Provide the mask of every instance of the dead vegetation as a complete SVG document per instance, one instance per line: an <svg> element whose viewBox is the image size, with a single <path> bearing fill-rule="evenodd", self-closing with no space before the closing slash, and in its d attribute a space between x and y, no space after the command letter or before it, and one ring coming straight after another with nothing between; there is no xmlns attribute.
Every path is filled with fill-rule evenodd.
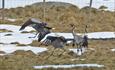
<svg viewBox="0 0 115 70"><path fill-rule="evenodd" d="M15 70L19 69L24 70L35 70L31 67L35 65L39 65L56 64L79 64L94 63L101 64L105 66L104 68L94 68L90 67L92 68L82 67L84 68L78 67L66 69L60 68L62 70L76 70L74 69L83 70L114 70L115 68L115 64L114 66L115 60L115 52L112 52L111 49L114 48L115 42L114 40L97 40L99 41L93 40L93 41L89 41L89 48L87 52L81 56L80 57L78 56L73 56L69 54L69 51L68 51L61 56L59 57L58 55L63 51L61 50L56 50L56 51L50 58L46 59L47 56L51 54L52 50L51 47L53 46L45 46L48 47L49 49L49 50L40 54L36 55L34 54L30 51L24 52L26 51L17 51L12 54L14 55L9 55L8 57L8 55L0 57L0 69L9 70L14 70L15 68ZM70 46L64 46L68 49L72 47ZM49 69L50 70L56 70L52 68L48 68L47 70ZM80 59L84 59L85 60L80 60ZM40 46L43 47L44 47L44 46ZM94 49L89 49L92 48ZM76 60L71 60L74 59ZM42 69L45 70L47 69Z"/></svg>
<svg viewBox="0 0 115 70"><path fill-rule="evenodd" d="M68 3L67 3L50 2L46 3L46 9L45 18L45 22L47 22L49 26L57 28L53 31L62 32L69 32L70 29L69 24L75 24L77 28L76 31L77 32L82 32L83 34L85 26L86 25L88 25L88 32L92 32L105 31L115 31L115 12L106 11L93 8L92 7L90 14L89 12L89 8L87 7L83 7L85 8L79 9L78 7ZM8 14L5 14L6 17L11 18L20 19L15 22L4 21L4 22L1 21L0 23L9 24L22 25L23 23L24 22L31 17L40 19L42 22L44 18L43 17L43 7L41 3L37 3L29 6L24 7L24 8L22 7L7 9L6 8L4 12Z"/></svg>
<svg viewBox="0 0 115 70"><path fill-rule="evenodd" d="M60 52L55 52L53 56L52 56L48 59L44 59L50 54L52 50L51 47L53 46L45 46L50 49L48 51L37 55L35 55L30 51L25 52L23 51L17 51L12 54L14 55L10 55L0 56L0 70L34 70L32 66L37 65L56 64L75 64L90 63L94 63L101 64L105 66L104 68L89 68L83 67L85 68L78 67L66 69L63 68L57 69L50 68L46 69L42 69L45 70L85 70L115 70L115 52L112 52L111 49L114 48L115 48L115 40L90 40L89 43L89 48L87 52L81 56L80 57L76 56L72 56L70 52L66 52L63 56L59 57L58 55L59 53L60 55L61 50L59 50ZM47 6L46 11L46 17L45 19L49 26L57 28L53 31L62 32L70 32L70 29L69 24L75 24L77 28L76 31L77 32L84 32L84 28L87 23L88 25L88 32L107 31L115 31L115 12L106 11L98 10L93 8L91 12L91 17L89 17L89 10L86 8L79 9L79 8L70 4L58 5L53 3L47 3L46 6ZM5 15L6 17L20 19L20 18L23 19L15 22L4 21L1 21L0 24L7 24L22 25L23 22L30 17L32 17L40 19L42 22L43 20L43 8L42 4L36 3L38 4L30 5L32 6L27 6L24 8L21 7L8 9L5 10ZM34 41L28 45L34 46L38 46L39 43L36 41ZM65 48L70 49L68 48L73 48L70 44L69 46L65 46ZM13 44L18 44L20 47L20 44L16 42ZM72 61L71 59L78 59ZM78 60L80 59L86 59L84 60ZM4 33L4 31L8 32L5 30L3 30ZM45 47L44 46L40 46L43 47ZM26 33L25 31L24 33ZM94 49L91 49L92 48Z"/></svg>
<svg viewBox="0 0 115 70"><path fill-rule="evenodd" d="M12 31L4 29L0 29L0 33L5 32L12 32Z"/></svg>

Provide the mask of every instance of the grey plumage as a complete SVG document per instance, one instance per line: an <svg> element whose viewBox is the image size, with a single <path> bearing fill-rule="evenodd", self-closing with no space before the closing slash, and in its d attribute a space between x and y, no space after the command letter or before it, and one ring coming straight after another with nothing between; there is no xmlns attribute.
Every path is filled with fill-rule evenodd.
<svg viewBox="0 0 115 70"><path fill-rule="evenodd" d="M52 45L53 46L52 49L54 46L54 49L52 53L45 59L47 59L51 56L52 56L55 51L56 48L61 48L63 50L62 54L58 55L61 56L66 50L65 51L64 47L67 41L63 36L57 37L52 36L48 36L43 42L42 44L47 45Z"/></svg>
<svg viewBox="0 0 115 70"><path fill-rule="evenodd" d="M78 35L74 32L75 26L73 25L71 25L72 29L72 33L74 38L73 41L73 46L76 45L77 45L78 49L78 52L80 48L81 51L82 53L82 47L88 48L88 38L85 34L84 37L82 37Z"/></svg>
<svg viewBox="0 0 115 70"><path fill-rule="evenodd" d="M44 23L43 23L38 20L34 18L31 18L29 19L25 22L24 23L19 30L23 30L24 29L28 26L32 26L36 31L40 32L42 28L46 26L48 24Z"/></svg>
<svg viewBox="0 0 115 70"><path fill-rule="evenodd" d="M31 18L29 19L23 24L19 30L23 30L24 29L28 26L30 26L34 28L37 32L35 36L33 37L29 37L32 38L36 37L39 32L38 38L38 42L39 41L44 38L46 34L50 33L50 29L52 29L52 28L47 26L47 23L41 22L38 20L34 18Z"/></svg>
<svg viewBox="0 0 115 70"><path fill-rule="evenodd" d="M65 44L67 41L63 36L57 37L52 36L48 36L43 42L43 44L47 45L51 45L55 48L63 48Z"/></svg>

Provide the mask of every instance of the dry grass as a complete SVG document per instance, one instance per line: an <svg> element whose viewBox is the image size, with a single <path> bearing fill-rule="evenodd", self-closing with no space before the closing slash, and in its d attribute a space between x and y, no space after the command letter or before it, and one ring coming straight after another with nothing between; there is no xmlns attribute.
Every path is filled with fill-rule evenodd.
<svg viewBox="0 0 115 70"><path fill-rule="evenodd" d="M69 51L68 51L61 56L58 55L63 51L58 49L57 49L55 53L50 58L46 59L50 53L54 50L52 49L51 48L53 46L48 46L46 47L50 48L47 52L41 53L40 55L36 55L34 54L30 51L26 52L22 51L18 51L14 53L12 54L14 55L9 55L8 57L8 55L0 57L0 70L35 70L31 67L35 65L57 64L73 64L90 63L95 63L105 65L105 67L103 68L85 68L87 67L82 68L78 67L67 69L60 69L63 70L77 70L75 69L82 70L114 70L115 68L115 64L114 66L115 60L115 52L113 52L109 49L115 48L115 41L113 40L97 40L99 41L94 40L93 41L89 41L89 48L93 48L96 50L92 50L88 49L88 51L86 53L79 57L80 56L73 56L69 54ZM67 50L72 47L70 46L66 46ZM52 68L48 68L48 70L55 70ZM79 59L77 60L71 61L73 60L70 59ZM86 59L84 60L78 60L80 59ZM47 69L42 69L45 70Z"/></svg>
<svg viewBox="0 0 115 70"><path fill-rule="evenodd" d="M12 31L4 29L0 29L0 33L5 32L12 32Z"/></svg>
<svg viewBox="0 0 115 70"><path fill-rule="evenodd" d="M88 32L92 32L105 31L115 31L115 12L105 11L101 10L97 9L99 10L92 8L91 11L91 16L89 16L89 9L86 8L88 7L81 9L78 8L78 7L71 4L58 3L54 3L50 2L52 3L46 3L46 7L45 22L47 22L49 26L57 28L53 31L60 32L68 32L70 31L70 27L69 24L75 24L77 28L76 31L77 32L84 32L84 29L85 25L88 25ZM24 7L23 9L22 7L16 8L6 9L5 12L6 13L5 16L11 18L15 18L20 19L15 22L3 21L5 22L0 22L1 23L9 24L22 25L27 19L31 17L40 19L42 22L44 18L43 17L43 7L41 3L37 3L39 4L36 4ZM20 20L21 19L23 20Z"/></svg>
<svg viewBox="0 0 115 70"><path fill-rule="evenodd" d="M109 49L114 48L115 48L115 40L90 40L89 43L89 48L94 48L95 50L88 49L88 50L86 53L79 57L80 56L73 56L73 54L72 53L68 51L60 57L58 55L63 51L61 50L56 50L56 51L53 56L46 60L45 58L49 55L53 49L50 48L53 46L44 46L49 48L50 49L46 52L42 53L39 55L35 55L30 51L26 52L22 51L18 51L14 53L13 54L13 55L0 56L0 70L35 70L31 67L35 65L54 64L72 64L91 63L95 63L105 65L105 67L103 68L84 68L78 67L67 69L55 69L58 70L115 70L115 52L113 52ZM70 28L69 24L75 24L77 28L76 31L77 32L84 32L84 28L87 23L88 25L88 32L107 31L115 31L115 12L105 11L101 11L94 9L92 9L91 15L90 19L88 16L89 16L88 10L84 8L85 9L80 9L73 5L69 4L58 6L54 4L52 6L52 3L48 3L47 5L46 14L46 22L50 25L48 26L54 27L57 29L53 31L60 32L70 32L71 29ZM0 24L9 24L20 25L30 17L32 17L40 19L42 22L43 20L43 6L40 4L36 4L38 5L27 6L24 8L19 7L19 8L6 9L5 12L6 13L5 16L11 18L18 18L18 19L22 18L24 20L20 20L15 22L4 21L1 21ZM38 46L40 44L36 41L33 41L33 43L28 45L34 46ZM70 46L65 46L66 49L72 48L71 44ZM86 59L84 60L77 60L73 61L70 59ZM49 69L42 69L45 70L56 70L52 68L47 68ZM18 43L13 43L19 45L21 45ZM87 20L91 19L90 20L90 21ZM43 46L42 46L40 47L45 47ZM6 29L5 31L7 32ZM3 30L2 32L4 32ZM24 33L26 33L25 31Z"/></svg>

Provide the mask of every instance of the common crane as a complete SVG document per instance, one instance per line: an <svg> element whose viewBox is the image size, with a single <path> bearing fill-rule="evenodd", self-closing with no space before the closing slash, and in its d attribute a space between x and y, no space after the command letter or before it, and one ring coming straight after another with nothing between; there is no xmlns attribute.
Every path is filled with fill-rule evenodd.
<svg viewBox="0 0 115 70"><path fill-rule="evenodd" d="M35 36L34 37L30 37L28 38L33 38L37 36L38 32L39 33L38 37L38 41L39 41L43 38L44 38L46 34L50 33L50 29L52 29L52 28L47 26L47 23L41 22L34 18L31 18L28 20L23 24L19 30L23 30L24 29L28 26L30 26L34 28L37 32Z"/></svg>
<svg viewBox="0 0 115 70"><path fill-rule="evenodd" d="M45 59L47 59L51 56L52 56L56 49L59 48L63 50L63 52L58 56L60 56L67 50L65 49L64 48L64 47L67 41L67 39L66 39L62 36L55 37L53 36L47 36L46 39L41 43L47 46L48 45L52 45L53 47L51 48L54 48L50 55Z"/></svg>
<svg viewBox="0 0 115 70"><path fill-rule="evenodd" d="M78 49L77 48L77 52L81 51L82 53L82 48L85 47L83 48L88 48L88 37L85 35L82 37L78 35L74 32L75 28L75 25L71 24L73 37L74 37L73 42L73 46L77 45Z"/></svg>

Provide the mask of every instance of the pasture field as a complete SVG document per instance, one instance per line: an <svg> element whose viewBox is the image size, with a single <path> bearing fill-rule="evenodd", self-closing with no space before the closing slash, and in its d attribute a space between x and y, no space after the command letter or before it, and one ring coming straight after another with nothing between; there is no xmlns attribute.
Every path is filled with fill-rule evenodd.
<svg viewBox="0 0 115 70"><path fill-rule="evenodd" d="M14 55L10 55L0 56L0 70L34 70L33 66L38 65L56 64L83 64L92 63L90 64L94 63L104 65L104 67L100 68L93 67L87 68L89 67L80 67L68 68L66 69L62 68L60 69L62 70L77 70L75 69L82 70L114 70L115 68L115 52L111 51L112 48L115 48L115 41L113 40L96 40L98 41L92 40L94 41L89 41L89 48L87 52L80 56L77 56L71 52L66 52L61 56L57 56L63 51L61 50L56 50L56 52L52 55L54 56L52 56L47 59L45 58L51 53L52 49L47 50L49 51L44 52L39 55L35 55L33 52L29 51L25 52L26 51L17 51L12 54ZM45 69L42 70L61 70L59 69L49 68ZM72 47L71 45L69 46L64 47L68 49ZM31 44L36 45L36 43L34 42ZM46 46L49 48L51 48L51 46Z"/></svg>
<svg viewBox="0 0 115 70"><path fill-rule="evenodd" d="M52 2L47 2L46 5L45 22L49 23L48 24L48 26L53 27L56 29L52 31L59 32L70 32L71 30L71 26L70 28L69 24L75 24L77 28L76 29L75 31L79 33L84 33L84 29L86 25L88 25L88 29L87 27L88 32L92 32L109 31L113 31L114 33L115 29L115 11L105 11L100 9L92 8L91 7L91 12L89 12L89 8L88 7L84 7L80 9L80 8L74 5L68 3ZM0 24L8 24L21 25L27 20L31 17L32 18L36 18L41 21L44 21L43 14L44 14L43 12L43 8L44 8L42 3L37 3L23 7L19 7L15 8L7 9L4 10L5 15L4 16L11 19L16 19L16 21L12 22L8 21L10 20L6 20L4 21L0 20ZM0 13L0 14L1 15L3 13ZM0 10L1 11L1 8Z"/></svg>
<svg viewBox="0 0 115 70"><path fill-rule="evenodd" d="M115 70L115 51L112 51L112 49L115 49L115 39L110 39L112 40L89 40L89 46L87 50L83 55L79 56L78 56L72 52L71 52L67 50L71 48L75 48L77 47L72 47L72 45L66 45L65 48L67 51L61 56L58 55L64 52L60 49L55 50L54 54L50 57L47 59L46 59L48 55L50 55L52 51L53 51L52 46L45 46L43 45L39 47L44 47L48 48L48 50L39 54L39 55L34 54L32 51L16 51L10 55L0 55L0 70L36 70L38 69L34 69L33 66L40 65L49 65L58 64L56 65L63 64L97 64L104 65L104 67L99 67L101 68L95 67L83 67L65 68L57 68L59 69L51 68L46 68L40 70ZM81 9L76 6L66 3L68 4L65 4L61 3L59 7L58 3L53 4L51 3L45 4L47 5L46 12L46 19L45 19L49 26L54 27L55 27L55 30L51 30L54 32L71 32L71 28L70 28L69 24L75 24L77 28L75 31L75 32L80 33L84 33L84 28L87 23L88 27L88 32L97 32L110 31L114 32L115 30L115 12L101 10L99 9L92 8L90 13L91 15L89 18L89 9L86 7L85 7ZM39 20L43 21L43 6L39 3L37 3L32 5L24 7L24 8L22 7L7 9L4 10L5 16L6 17L14 19L18 19L14 22L11 22L7 20L3 21L4 20L0 20L0 24L1 24L22 25L27 19L31 17L41 19ZM17 47L20 46L34 46L38 47L38 43L39 44L35 39L32 43L28 44L21 44L17 42L11 43L17 45ZM2 29L0 29L0 33L7 32L11 32L13 31ZM7 34L6 36L12 36L11 34ZM0 54L5 53L0 51ZM24 32L21 34L27 33L29 32ZM1 43L0 41L0 44L4 44L5 43ZM1 8L0 10L1 12Z"/></svg>

